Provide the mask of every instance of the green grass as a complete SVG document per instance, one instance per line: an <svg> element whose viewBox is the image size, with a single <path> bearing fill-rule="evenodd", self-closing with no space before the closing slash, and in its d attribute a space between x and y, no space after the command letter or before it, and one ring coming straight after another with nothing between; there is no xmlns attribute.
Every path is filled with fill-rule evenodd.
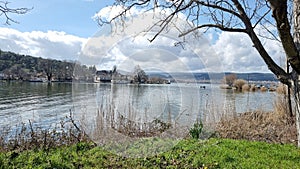
<svg viewBox="0 0 300 169"><path fill-rule="evenodd" d="M201 140L189 139L183 140L167 151L153 156L138 158L128 158L116 155L100 147L94 147L87 143L79 143L75 145L56 148L48 150L33 150L21 152L12 152L0 153L0 168L300 168L300 150L292 145L269 144L262 142L253 142L240 140L220 139ZM136 148L136 145L130 148Z"/></svg>

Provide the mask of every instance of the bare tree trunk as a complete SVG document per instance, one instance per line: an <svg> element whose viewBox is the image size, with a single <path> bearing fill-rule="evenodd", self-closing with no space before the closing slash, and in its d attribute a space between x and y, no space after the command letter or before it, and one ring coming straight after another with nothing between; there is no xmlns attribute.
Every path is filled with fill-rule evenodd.
<svg viewBox="0 0 300 169"><path fill-rule="evenodd" d="M288 103L288 107L289 117L292 118L293 118L293 112L292 105L291 90L291 86L287 85L286 84L287 88L287 92L288 96L287 97ZM287 73L290 73L290 66L288 60L286 64L287 68Z"/></svg>
<svg viewBox="0 0 300 169"><path fill-rule="evenodd" d="M299 51L300 51L300 0L294 0L293 3L293 7L294 7L293 11L294 21L294 41L298 50ZM298 138L297 136L298 142L298 147L300 147L300 102L299 79L299 75L295 76L297 77L294 76L294 91L296 107L296 120L297 132ZM299 56L299 52L298 53L298 58Z"/></svg>

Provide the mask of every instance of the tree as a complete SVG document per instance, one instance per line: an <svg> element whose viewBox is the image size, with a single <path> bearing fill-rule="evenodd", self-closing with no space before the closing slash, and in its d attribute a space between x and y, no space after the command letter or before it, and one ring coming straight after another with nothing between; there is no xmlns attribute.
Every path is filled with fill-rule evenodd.
<svg viewBox="0 0 300 169"><path fill-rule="evenodd" d="M212 28L223 31L242 33L246 34L251 39L253 46L257 51L268 67L270 71L274 73L281 82L294 89L294 97L297 105L296 116L296 120L298 135L298 146L300 146L300 110L298 76L300 73L300 58L299 54L300 44L300 0L295 0L291 1L285 0L259 0L255 1L239 0L221 0L217 1L211 0L169 0L167 1L153 0L134 1L128 0L116 0L114 4L124 6L124 10L110 20L104 20L99 17L99 24L112 23L118 20L124 21L132 9L142 9L157 11L162 11L162 15L167 15L153 24L160 28L150 41L152 42L166 27L171 25L173 19L184 15L186 20L190 22L192 28L188 30L178 30L181 38L195 31L205 30ZM287 61L293 70L293 73L287 71L282 67L276 63L267 51L260 39L260 34L255 31L258 27L264 28L269 33L267 37L280 41L285 52ZM289 12L291 6L293 11L292 17L294 22L291 22ZM277 28L275 32L267 27L272 25ZM295 28L292 30L292 25Z"/></svg>
<svg viewBox="0 0 300 169"><path fill-rule="evenodd" d="M136 66L135 66L133 74L133 79L134 83L140 83L138 84L143 83L144 83L148 80L148 76L146 75L145 71L141 69L139 65L138 65Z"/></svg>
<svg viewBox="0 0 300 169"><path fill-rule="evenodd" d="M48 82L51 82L52 80L53 75L54 71L54 68L51 60L45 59L44 59L40 61L40 67L42 67L45 74L46 74Z"/></svg>
<svg viewBox="0 0 300 169"><path fill-rule="evenodd" d="M12 24L11 23L11 22L15 23L19 23L18 22L10 17L10 14L19 14L17 15L25 14L31 10L33 8L23 8L25 7L17 8L11 8L8 6L10 2L4 1L0 1L0 16L4 16L6 21L4 22L8 25Z"/></svg>
<svg viewBox="0 0 300 169"><path fill-rule="evenodd" d="M226 84L231 87L233 86L234 82L237 78L236 74L227 74L229 75L225 75L222 80L222 82Z"/></svg>
<svg viewBox="0 0 300 169"><path fill-rule="evenodd" d="M116 74L117 72L117 66L115 64L112 69L112 74Z"/></svg>

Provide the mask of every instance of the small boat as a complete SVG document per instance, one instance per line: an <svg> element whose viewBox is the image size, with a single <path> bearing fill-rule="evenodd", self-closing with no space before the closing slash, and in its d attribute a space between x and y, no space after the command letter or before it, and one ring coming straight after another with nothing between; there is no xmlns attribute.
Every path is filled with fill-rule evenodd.
<svg viewBox="0 0 300 169"><path fill-rule="evenodd" d="M49 81L45 78L33 78L28 81L30 82L47 82Z"/></svg>
<svg viewBox="0 0 300 169"><path fill-rule="evenodd" d="M130 80L111 80L111 83L114 84L129 84L130 82Z"/></svg>

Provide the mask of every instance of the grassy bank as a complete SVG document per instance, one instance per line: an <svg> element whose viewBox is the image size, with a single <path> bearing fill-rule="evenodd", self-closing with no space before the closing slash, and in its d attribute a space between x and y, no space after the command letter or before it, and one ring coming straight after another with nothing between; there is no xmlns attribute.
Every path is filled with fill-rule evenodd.
<svg viewBox="0 0 300 169"><path fill-rule="evenodd" d="M190 139L186 139L181 141L169 151L151 157L135 158L129 158L118 156L107 151L100 147L95 147L90 144L80 142L71 146L65 146L44 150L40 149L34 150L29 150L21 152L12 151L0 153L0 168L300 168L300 150L292 145L270 144L263 142L255 142L239 140L221 139L213 138L205 141Z"/></svg>

